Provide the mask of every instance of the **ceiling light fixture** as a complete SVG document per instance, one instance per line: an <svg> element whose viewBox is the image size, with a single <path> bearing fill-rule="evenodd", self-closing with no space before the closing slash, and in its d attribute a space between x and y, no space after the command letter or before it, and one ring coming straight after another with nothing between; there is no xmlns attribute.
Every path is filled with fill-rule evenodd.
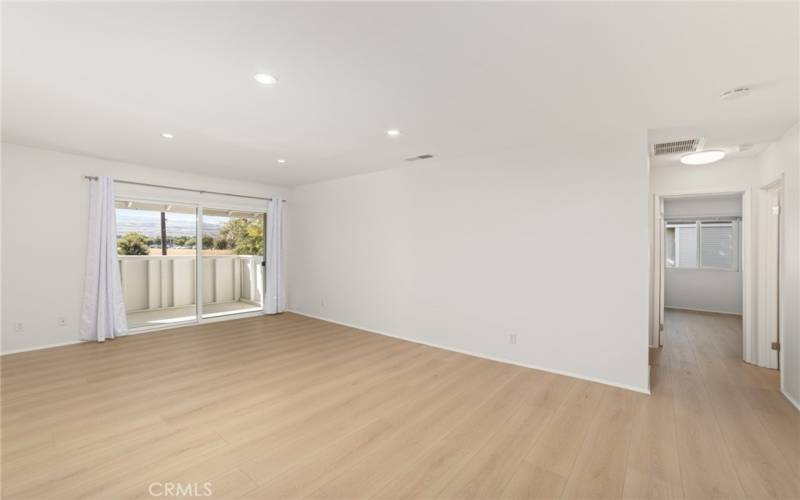
<svg viewBox="0 0 800 500"><path fill-rule="evenodd" d="M258 82L264 85L273 85L277 83L277 78L271 75L264 73L261 73L254 75L254 79Z"/></svg>
<svg viewBox="0 0 800 500"><path fill-rule="evenodd" d="M397 129L390 129L386 131L386 134L391 137L396 137L400 135L400 131Z"/></svg>
<svg viewBox="0 0 800 500"><path fill-rule="evenodd" d="M161 134L162 138L169 139L170 139L174 138L174 135L172 133L164 132Z"/></svg>
<svg viewBox="0 0 800 500"><path fill-rule="evenodd" d="M685 154L680 158L680 162L686 165L703 165L712 163L720 160L726 156L725 151L719 150L705 150L697 152Z"/></svg>
<svg viewBox="0 0 800 500"><path fill-rule="evenodd" d="M285 164L286 163L286 159L280 158L282 159L277 159L277 163L281 164Z"/></svg>

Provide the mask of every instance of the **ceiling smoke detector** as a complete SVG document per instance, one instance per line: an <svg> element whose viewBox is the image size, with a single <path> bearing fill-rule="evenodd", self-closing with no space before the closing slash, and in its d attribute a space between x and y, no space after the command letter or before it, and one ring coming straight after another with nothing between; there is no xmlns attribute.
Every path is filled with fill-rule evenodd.
<svg viewBox="0 0 800 500"><path fill-rule="evenodd" d="M429 159L434 158L434 155L430 154L421 154L421 155L410 157L405 159L405 161L410 162Z"/></svg>
<svg viewBox="0 0 800 500"><path fill-rule="evenodd" d="M722 93L720 96L721 99L725 101L737 99L748 96L751 92L751 88L743 86L741 87L737 87Z"/></svg>
<svg viewBox="0 0 800 500"><path fill-rule="evenodd" d="M704 144L704 138L694 138L692 139L687 139L670 142L654 144L652 148L652 152L654 156L690 153L701 149Z"/></svg>

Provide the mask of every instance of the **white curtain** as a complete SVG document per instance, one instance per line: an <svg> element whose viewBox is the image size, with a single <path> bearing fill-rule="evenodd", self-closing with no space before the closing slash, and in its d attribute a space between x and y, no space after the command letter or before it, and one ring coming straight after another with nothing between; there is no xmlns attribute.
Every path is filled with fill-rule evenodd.
<svg viewBox="0 0 800 500"><path fill-rule="evenodd" d="M282 253L282 203L280 199L276 198L269 202L267 217L267 265L266 286L263 309L265 314L276 314L286 310L286 290L284 278L284 265Z"/></svg>
<svg viewBox="0 0 800 500"><path fill-rule="evenodd" d="M99 177L97 181L91 182L89 225L83 303L79 331L81 339L102 342L125 334L128 330L116 248L116 232L113 179L106 177Z"/></svg>

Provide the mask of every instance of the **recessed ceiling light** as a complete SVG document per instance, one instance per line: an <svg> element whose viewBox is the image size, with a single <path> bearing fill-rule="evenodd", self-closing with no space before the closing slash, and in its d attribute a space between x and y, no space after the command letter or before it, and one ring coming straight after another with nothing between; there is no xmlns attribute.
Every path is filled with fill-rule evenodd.
<svg viewBox="0 0 800 500"><path fill-rule="evenodd" d="M680 158L680 162L687 165L700 165L709 164L720 160L725 157L726 153L721 150L706 150L687 154L686 154Z"/></svg>
<svg viewBox="0 0 800 500"><path fill-rule="evenodd" d="M737 87L722 93L719 97L723 100L732 100L737 99L748 96L751 92L751 88L743 86L741 87Z"/></svg>
<svg viewBox="0 0 800 500"><path fill-rule="evenodd" d="M164 132L161 135L162 137L166 139L170 139L174 138L174 135L172 133Z"/></svg>
<svg viewBox="0 0 800 500"><path fill-rule="evenodd" d="M386 131L386 134L391 137L395 137L400 135L400 131L397 129L390 129Z"/></svg>
<svg viewBox="0 0 800 500"><path fill-rule="evenodd" d="M265 85L273 85L277 83L277 78L271 75L264 73L261 73L254 75L254 79L258 82Z"/></svg>
<svg viewBox="0 0 800 500"><path fill-rule="evenodd" d="M284 159L280 158L282 159L277 159L277 163L281 164L285 164L286 163L286 159Z"/></svg>

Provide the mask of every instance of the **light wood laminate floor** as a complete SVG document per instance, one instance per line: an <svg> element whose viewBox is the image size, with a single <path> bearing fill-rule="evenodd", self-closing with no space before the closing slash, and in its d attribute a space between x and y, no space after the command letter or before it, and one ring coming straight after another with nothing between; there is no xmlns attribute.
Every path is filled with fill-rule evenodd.
<svg viewBox="0 0 800 500"><path fill-rule="evenodd" d="M778 373L744 364L740 357L741 336L738 318L668 311L665 347L652 353L653 394L649 396L576 379L480 359L376 335L291 314L238 320L128 337L101 344L83 344L2 357L2 490L4 499L135 499L163 493L166 484L197 485L194 493L203 494L207 482L214 498L412 498L800 498L800 415L777 391Z"/></svg>

